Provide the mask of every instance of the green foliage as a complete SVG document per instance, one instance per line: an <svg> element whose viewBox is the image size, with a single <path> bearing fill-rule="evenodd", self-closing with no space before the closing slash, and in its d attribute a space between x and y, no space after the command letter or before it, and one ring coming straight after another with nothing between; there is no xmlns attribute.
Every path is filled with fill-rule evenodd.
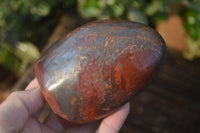
<svg viewBox="0 0 200 133"><path fill-rule="evenodd" d="M0 3L0 36L1 40L3 40L13 45L15 45L18 41L31 40L35 40L31 38L34 37L38 29L36 27L40 28L39 27L35 25L44 17L45 17L50 14L51 3L45 1L37 0L1 0Z"/></svg>
<svg viewBox="0 0 200 133"><path fill-rule="evenodd" d="M19 42L16 46L15 48L14 48L5 42L0 42L1 43L0 48L0 64L8 69L9 69L18 75L21 75L25 70L29 63L33 62L34 61L38 58L40 54L38 48L36 46L29 42Z"/></svg>
<svg viewBox="0 0 200 133"><path fill-rule="evenodd" d="M188 50L183 53L184 57L190 60L194 60L192 59L200 57L200 7L200 1L198 0L194 0L193 2L189 3L186 4L187 8L181 12L181 15L184 21L183 25L185 30L187 33L189 37L187 38Z"/></svg>
<svg viewBox="0 0 200 133"><path fill-rule="evenodd" d="M18 69L20 65L20 60L14 55L12 47L9 47L11 46L5 43L3 44L5 45L0 45L0 64L7 68L8 69L12 70L13 71L18 73L18 72L17 68Z"/></svg>
<svg viewBox="0 0 200 133"><path fill-rule="evenodd" d="M189 47L188 51L184 51L184 57L191 60L197 57L200 57L200 21L200 1L198 0L143 0L78 0L78 9L82 17L87 18L95 17L98 19L120 18L147 24L150 22L150 24L154 24L158 22L159 21L166 20L168 16L168 15L175 14L180 14L183 20L183 26L185 30L189 37L187 39L188 47Z"/></svg>
<svg viewBox="0 0 200 133"><path fill-rule="evenodd" d="M200 10L189 9L183 12L183 16L182 16L184 19L184 27L187 32L192 39L196 40L200 38Z"/></svg>
<svg viewBox="0 0 200 133"><path fill-rule="evenodd" d="M111 18L118 19L127 19L131 21L135 21L146 24L154 24L158 21L165 20L170 13L170 11L174 5L179 5L176 13L180 13L184 21L184 27L189 36L188 41L189 46L189 50L183 54L190 59L199 56L200 42L200 1L198 0L130 0L0 0L0 64L1 64L17 73L21 73L26 69L24 68L38 56L38 52L34 53L30 52L35 50L29 42L39 45L43 44L49 35L51 27L55 25L58 20L58 18L51 14L57 14L57 8L62 12L66 12L68 8L73 7L77 5L77 9L80 15L84 18L88 18L107 19ZM25 46L26 46L34 49L25 52L19 48ZM24 58L25 53L27 58L25 59Z"/></svg>
<svg viewBox="0 0 200 133"><path fill-rule="evenodd" d="M65 8L74 4L75 4L74 0L59 0L55 1L49 0L0 0L0 57L0 64L11 70L17 74L21 74L25 70L26 66L35 60L32 59L38 58L38 54L38 50L32 46L34 45L26 42L30 42L36 44L39 46L45 42L50 33L51 27L55 25L58 19L58 18L54 17L53 19L54 10L57 7ZM24 51L20 49L22 45L26 46L28 51ZM33 51L37 51L35 54Z"/></svg>
<svg viewBox="0 0 200 133"><path fill-rule="evenodd" d="M154 20L157 21L161 19L166 19L166 15L168 12L167 7L169 3L167 0L150 0L152 1L146 0L78 0L78 9L82 17L87 18L95 17L98 19L120 18L126 19L143 23L147 23L147 18L150 17Z"/></svg>
<svg viewBox="0 0 200 133"><path fill-rule="evenodd" d="M187 41L189 48L188 50L183 52L183 56L187 59L189 60L193 60L195 58L200 57L200 39L195 39L195 40L190 37L189 38L188 36Z"/></svg>

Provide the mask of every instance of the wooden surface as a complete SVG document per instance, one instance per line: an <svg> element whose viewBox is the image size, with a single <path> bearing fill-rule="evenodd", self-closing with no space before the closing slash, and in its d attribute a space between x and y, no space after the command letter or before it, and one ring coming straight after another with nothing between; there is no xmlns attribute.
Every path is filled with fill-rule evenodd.
<svg viewBox="0 0 200 133"><path fill-rule="evenodd" d="M200 68L200 61L189 62L181 58L175 56L175 52L167 55L167 57L163 68L160 73L157 77L150 85L147 89L139 94L136 98L131 101L131 112L126 122L121 131L123 133L185 133L200 133L200 86L199 82Z"/></svg>
<svg viewBox="0 0 200 133"><path fill-rule="evenodd" d="M185 60L178 56L177 52L172 52L169 50L165 63L161 71L154 81L142 92L130 101L131 105L131 111L125 123L120 132L123 133L200 133L200 85L199 81L200 69L200 60L195 61L191 62ZM65 16L60 23L50 38L48 45L67 32L69 32L77 26L78 26L86 22L72 16ZM19 90L24 88L30 80L34 77L33 66L29 68L29 69L17 84L15 85L14 90Z"/></svg>

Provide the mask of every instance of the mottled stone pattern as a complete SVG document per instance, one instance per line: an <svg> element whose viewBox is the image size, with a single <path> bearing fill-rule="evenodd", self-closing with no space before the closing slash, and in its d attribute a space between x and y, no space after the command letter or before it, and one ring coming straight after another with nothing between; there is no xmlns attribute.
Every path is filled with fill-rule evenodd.
<svg viewBox="0 0 200 133"><path fill-rule="evenodd" d="M104 21L96 21L85 25L75 30L71 33L62 38L55 43L45 52L41 56L35 64L35 72L44 96L54 112L64 119L74 123L81 124L93 121L102 118L121 106L129 100L129 99L146 86L158 70L162 63L165 55L166 47L164 41L158 33L149 27L138 23L118 20L106 20Z"/></svg>

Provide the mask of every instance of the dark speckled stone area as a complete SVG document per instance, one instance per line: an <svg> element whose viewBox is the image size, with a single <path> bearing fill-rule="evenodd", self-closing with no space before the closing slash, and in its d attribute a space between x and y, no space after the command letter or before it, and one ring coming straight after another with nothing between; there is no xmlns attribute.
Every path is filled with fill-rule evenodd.
<svg viewBox="0 0 200 133"><path fill-rule="evenodd" d="M70 122L78 124L82 124L103 118L127 102L132 97L144 88L150 81L158 71L164 59L166 48L165 44L161 36L151 28L142 24L132 22L117 20L107 20L105 21L96 21L85 25L75 30L71 33L62 38L55 43L45 52L41 56L35 64L35 72L43 94L46 100L57 115Z"/></svg>

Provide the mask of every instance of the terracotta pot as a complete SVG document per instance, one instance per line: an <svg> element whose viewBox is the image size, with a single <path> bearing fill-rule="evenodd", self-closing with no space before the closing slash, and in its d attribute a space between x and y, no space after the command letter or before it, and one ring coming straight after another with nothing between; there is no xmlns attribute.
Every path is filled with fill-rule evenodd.
<svg viewBox="0 0 200 133"><path fill-rule="evenodd" d="M183 23L181 18L177 15L172 15L174 16L170 16L168 20L164 21L158 22L156 26L157 31L161 34L165 41L167 45L167 47L181 51L184 51L188 49L187 42L186 37L187 39L187 35L183 28Z"/></svg>

